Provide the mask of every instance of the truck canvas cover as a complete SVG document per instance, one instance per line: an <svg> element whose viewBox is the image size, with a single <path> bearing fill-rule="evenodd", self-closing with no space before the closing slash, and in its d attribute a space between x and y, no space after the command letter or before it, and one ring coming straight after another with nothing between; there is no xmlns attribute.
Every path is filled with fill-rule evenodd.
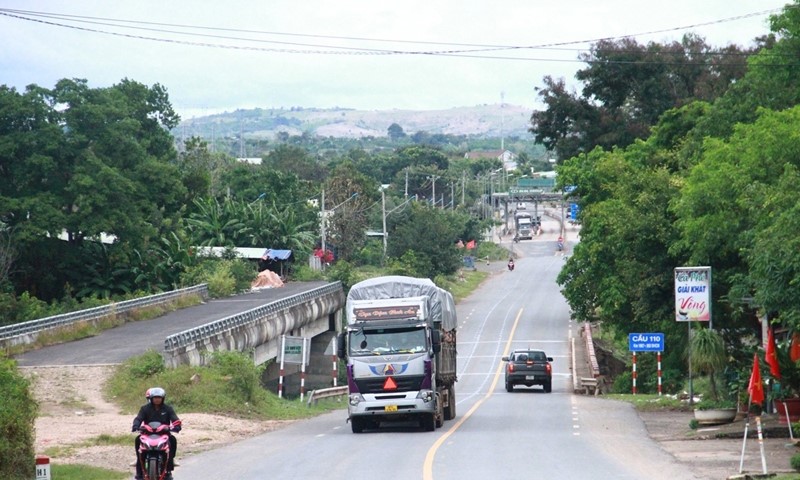
<svg viewBox="0 0 800 480"><path fill-rule="evenodd" d="M435 323L440 323L442 330L447 331L455 330L457 326L457 321L455 305L452 295L447 291L438 287L429 279L400 276L386 276L362 281L352 286L348 294L346 308L348 312L353 311L351 302L359 300L369 300L416 297L428 297L428 309L431 320Z"/></svg>

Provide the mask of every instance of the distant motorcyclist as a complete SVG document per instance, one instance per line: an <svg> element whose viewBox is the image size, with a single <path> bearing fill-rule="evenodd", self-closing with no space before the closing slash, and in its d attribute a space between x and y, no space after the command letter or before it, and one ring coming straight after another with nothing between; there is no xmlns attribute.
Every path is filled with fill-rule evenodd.
<svg viewBox="0 0 800 480"><path fill-rule="evenodd" d="M142 424L148 424L151 422L158 422L162 424L170 425L171 432L178 432L182 429L181 422L173 408L165 403L166 396L165 389L158 387L147 389L146 396L148 403L142 406L133 421L132 431L137 432ZM170 447L169 456L167 466L167 475L165 480L172 480L172 472L174 468L174 460L177 448L177 439L170 433L169 437ZM136 465L136 473L135 480L143 480L142 463L139 457L140 437L137 435L135 439Z"/></svg>
<svg viewBox="0 0 800 480"><path fill-rule="evenodd" d="M508 267L509 271L513 271L515 267L515 264L513 258L510 258L508 262Z"/></svg>

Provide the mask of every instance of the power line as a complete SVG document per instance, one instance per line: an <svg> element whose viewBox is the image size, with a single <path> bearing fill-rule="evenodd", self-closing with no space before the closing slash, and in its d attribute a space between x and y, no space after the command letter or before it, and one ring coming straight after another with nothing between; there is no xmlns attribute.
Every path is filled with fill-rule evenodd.
<svg viewBox="0 0 800 480"><path fill-rule="evenodd" d="M480 52L511 50L554 49L561 46L588 43L677 31L729 22L776 12L782 9L776 8L712 21L683 26L612 37L578 40L538 45L501 45L405 40L276 32L138 21L11 9L0 9L0 14L11 18L95 33L145 40L205 47L302 54L377 55L419 55L448 56L508 60L574 62L587 63L581 60L476 55ZM207 34L136 26L147 25L164 27L270 35L357 41L444 45L469 48L442 50L401 50L298 43ZM54 22L30 17L37 17L147 31L230 40L331 49L334 50L300 50L296 49L217 44L122 33ZM124 23L132 25L118 25Z"/></svg>

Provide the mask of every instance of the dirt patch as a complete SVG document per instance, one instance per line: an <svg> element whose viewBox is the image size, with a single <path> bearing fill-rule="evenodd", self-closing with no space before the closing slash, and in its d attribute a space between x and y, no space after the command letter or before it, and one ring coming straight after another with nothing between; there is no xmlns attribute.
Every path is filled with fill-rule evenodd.
<svg viewBox="0 0 800 480"><path fill-rule="evenodd" d="M113 399L104 399L102 393L104 384L113 372L114 366L66 366L62 367L26 367L19 370L33 381L35 397L39 403L40 413L36 423L36 453L50 455L52 463L69 464L85 464L120 471L132 471L128 464L134 460L133 444L135 436L130 430L134 414L124 413L113 403ZM178 412L185 428L175 436L178 440L178 458L224 445L283 427L293 421L261 421L234 419L223 416L197 413ZM129 445L94 445L95 441L101 434L116 438L127 435L130 440Z"/></svg>
<svg viewBox="0 0 800 480"><path fill-rule="evenodd" d="M727 478L738 474L743 445L745 446L743 468L744 473L757 474L762 472L761 454L755 419L751 419L746 444L743 440L747 420L741 416L734 423L712 426L702 426L694 431L688 425L693 418L693 412L675 411L659 411L657 412L640 412L639 416L643 421L650 437L679 462L688 465L700 478L717 479ZM779 423L775 414L762 415L762 432L765 462L769 473L792 473L790 462L791 457L800 451L790 439L786 425Z"/></svg>

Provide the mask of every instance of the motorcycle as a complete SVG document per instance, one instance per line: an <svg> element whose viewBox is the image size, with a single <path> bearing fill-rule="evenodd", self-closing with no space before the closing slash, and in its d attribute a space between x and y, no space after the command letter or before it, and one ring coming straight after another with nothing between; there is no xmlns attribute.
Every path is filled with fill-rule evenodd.
<svg viewBox="0 0 800 480"><path fill-rule="evenodd" d="M564 243L563 238L559 237L557 241L557 249L559 252L564 250Z"/></svg>
<svg viewBox="0 0 800 480"><path fill-rule="evenodd" d="M509 261L507 265L509 270L509 271L513 271L515 267L515 265L513 261Z"/></svg>
<svg viewBox="0 0 800 480"><path fill-rule="evenodd" d="M170 444L169 439L170 425L157 422L152 422L140 426L140 437L139 458L144 476L144 480L164 480L168 475L167 468L170 451Z"/></svg>

